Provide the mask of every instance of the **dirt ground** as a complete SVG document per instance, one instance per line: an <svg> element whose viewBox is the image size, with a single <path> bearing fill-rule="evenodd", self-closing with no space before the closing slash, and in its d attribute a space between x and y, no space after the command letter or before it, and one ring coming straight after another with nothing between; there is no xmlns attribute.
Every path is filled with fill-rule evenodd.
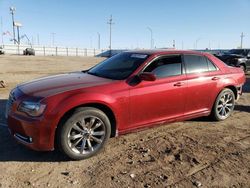
<svg viewBox="0 0 250 188"><path fill-rule="evenodd" d="M36 57L0 56L0 79L6 82L7 88L0 88L0 187L89 187L250 187L250 76L248 75L242 98L238 101L233 114L228 120L221 122L213 122L206 118L174 123L110 139L106 148L98 155L87 160L79 161L68 161L57 152L38 152L32 151L16 143L9 135L4 117L5 104L10 89L19 83L46 75L65 72L83 70L99 62L101 58L65 57Z"/></svg>

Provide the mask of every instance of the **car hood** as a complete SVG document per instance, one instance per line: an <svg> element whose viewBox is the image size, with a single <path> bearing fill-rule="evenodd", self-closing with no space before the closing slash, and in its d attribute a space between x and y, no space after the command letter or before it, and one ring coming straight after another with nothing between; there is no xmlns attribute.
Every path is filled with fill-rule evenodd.
<svg viewBox="0 0 250 188"><path fill-rule="evenodd" d="M43 97L43 98L49 96L68 91L78 89L90 87L107 84L111 82L113 82L113 80L99 77L91 75L86 73L80 72L73 72L75 73L70 73L51 76L38 79L18 85L18 88L25 94L30 96Z"/></svg>
<svg viewBox="0 0 250 188"><path fill-rule="evenodd" d="M243 55L235 54L224 54L219 57L223 58L227 58L225 59L230 58L240 58L245 57Z"/></svg>

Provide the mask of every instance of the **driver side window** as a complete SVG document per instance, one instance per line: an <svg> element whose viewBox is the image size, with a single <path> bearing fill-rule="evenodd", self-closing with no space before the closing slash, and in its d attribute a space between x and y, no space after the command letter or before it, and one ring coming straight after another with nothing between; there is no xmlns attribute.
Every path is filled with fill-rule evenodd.
<svg viewBox="0 0 250 188"><path fill-rule="evenodd" d="M173 76L181 75L182 73L182 63L181 56L179 55L171 55L169 56L161 57L157 59L151 63L145 68L143 72L150 72L154 74L155 74L156 78L163 78Z"/></svg>

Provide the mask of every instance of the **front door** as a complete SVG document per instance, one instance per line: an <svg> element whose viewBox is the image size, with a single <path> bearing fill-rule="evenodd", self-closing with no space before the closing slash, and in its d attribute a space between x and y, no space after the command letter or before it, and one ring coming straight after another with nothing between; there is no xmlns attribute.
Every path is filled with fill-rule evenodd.
<svg viewBox="0 0 250 188"><path fill-rule="evenodd" d="M185 90L187 86L186 81L186 76L182 72L182 61L180 55L173 55L169 56L159 57L147 66L142 72L149 72L154 73L157 79L154 81L143 81L135 86L131 86L130 91L130 128L138 128L154 122L159 122L178 117L183 115L185 106Z"/></svg>

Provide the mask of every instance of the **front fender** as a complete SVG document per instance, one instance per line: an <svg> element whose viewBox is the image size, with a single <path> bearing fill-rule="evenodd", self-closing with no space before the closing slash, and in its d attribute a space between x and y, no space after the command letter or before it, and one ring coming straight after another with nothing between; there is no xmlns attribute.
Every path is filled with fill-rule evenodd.
<svg viewBox="0 0 250 188"><path fill-rule="evenodd" d="M53 115L51 116L57 117L53 124L56 125L57 125L65 113L76 107L88 104L92 104L92 103L105 105L106 106L112 110L116 117L117 111L115 106L116 100L110 96L98 93L81 93L83 94L78 94L71 96L69 96L60 101L49 113Z"/></svg>
<svg viewBox="0 0 250 188"><path fill-rule="evenodd" d="M63 116L69 111L79 106L82 106L88 104L101 104L106 106L111 109L115 116L116 118L120 111L116 108L120 109L116 106L116 99L110 96L104 95L105 94L93 93L93 91L90 95L90 93L83 93L65 96L66 95L59 95L51 97L50 97L44 101L47 105L46 110L44 116L48 121L47 120L48 125L46 126L49 126L51 131L50 132L51 134L49 135L51 143L54 143L55 135L56 128L60 121ZM119 120L117 118L116 121L117 125L119 124Z"/></svg>

